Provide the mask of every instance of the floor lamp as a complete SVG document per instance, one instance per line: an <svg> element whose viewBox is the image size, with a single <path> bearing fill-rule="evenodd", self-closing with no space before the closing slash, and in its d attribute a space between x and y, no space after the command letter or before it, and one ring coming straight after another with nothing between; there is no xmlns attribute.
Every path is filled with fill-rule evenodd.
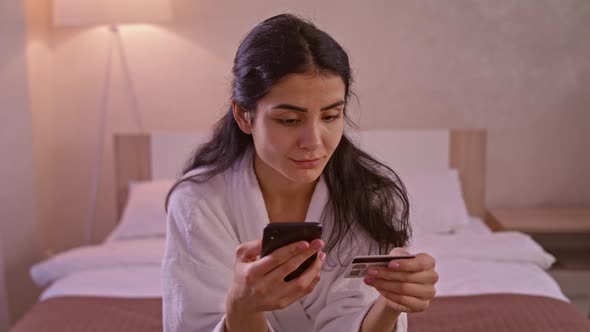
<svg viewBox="0 0 590 332"><path fill-rule="evenodd" d="M102 166L103 148L105 137L105 124L109 99L113 52L119 55L127 89L131 101L134 114L140 131L144 131L137 97L131 76L123 43L119 31L120 25L133 24L151 24L164 22L172 19L172 9L169 0L53 0L53 24L57 27L78 28L96 26L106 26L109 31L108 55L106 61L103 86L100 103L100 117L98 131L98 145L91 182L90 201L87 219L86 244L91 244L96 217L97 200Z"/></svg>

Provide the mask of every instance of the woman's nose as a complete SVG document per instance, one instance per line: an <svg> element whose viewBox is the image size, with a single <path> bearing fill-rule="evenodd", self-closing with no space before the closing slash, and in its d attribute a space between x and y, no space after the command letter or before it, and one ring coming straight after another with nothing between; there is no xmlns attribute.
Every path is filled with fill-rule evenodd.
<svg viewBox="0 0 590 332"><path fill-rule="evenodd" d="M304 127L303 125L299 141L299 148L311 151L318 149L321 145L321 141L320 126L313 121L309 121Z"/></svg>

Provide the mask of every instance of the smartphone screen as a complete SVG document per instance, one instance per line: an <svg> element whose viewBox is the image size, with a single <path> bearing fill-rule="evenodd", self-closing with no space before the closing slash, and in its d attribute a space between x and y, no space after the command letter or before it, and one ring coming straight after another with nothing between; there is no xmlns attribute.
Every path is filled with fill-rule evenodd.
<svg viewBox="0 0 590 332"><path fill-rule="evenodd" d="M264 229L262 243L262 249L261 258L269 254L279 248L294 242L302 241L306 241L310 242L316 239L321 239L322 231L322 224L315 222L283 222L279 223L269 223ZM300 275L314 262L317 257L317 253L310 257L294 271L284 278L286 282L294 279Z"/></svg>

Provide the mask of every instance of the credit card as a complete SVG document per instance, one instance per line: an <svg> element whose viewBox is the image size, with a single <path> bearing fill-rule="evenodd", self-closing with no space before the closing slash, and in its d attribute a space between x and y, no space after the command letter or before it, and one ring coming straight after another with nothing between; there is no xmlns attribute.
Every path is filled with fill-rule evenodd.
<svg viewBox="0 0 590 332"><path fill-rule="evenodd" d="M358 278L366 276L368 268L372 266L387 266L391 260L404 259L408 259L415 258L415 255L406 255L402 256L390 255L375 255L371 256L356 256L352 261L345 273L344 278Z"/></svg>

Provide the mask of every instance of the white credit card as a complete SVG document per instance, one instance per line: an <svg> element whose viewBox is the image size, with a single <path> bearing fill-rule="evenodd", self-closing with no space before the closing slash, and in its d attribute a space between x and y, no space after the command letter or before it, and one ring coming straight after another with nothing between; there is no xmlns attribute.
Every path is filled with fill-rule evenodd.
<svg viewBox="0 0 590 332"><path fill-rule="evenodd" d="M358 278L366 276L368 268L372 266L387 266L391 260L402 259L408 259L415 258L415 255L374 255L372 256L356 256L352 261L345 273L344 278Z"/></svg>

